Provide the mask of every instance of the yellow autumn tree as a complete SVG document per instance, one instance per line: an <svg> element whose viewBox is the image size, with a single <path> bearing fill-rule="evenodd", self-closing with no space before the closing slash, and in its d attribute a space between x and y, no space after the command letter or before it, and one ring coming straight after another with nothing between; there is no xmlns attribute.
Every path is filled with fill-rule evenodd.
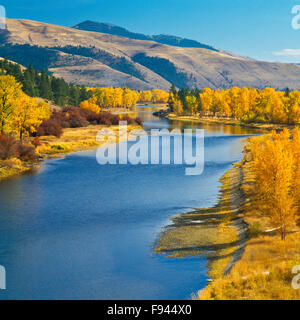
<svg viewBox="0 0 300 320"><path fill-rule="evenodd" d="M183 106L181 100L177 99L174 99L173 104L174 113L178 115L182 115L184 113Z"/></svg>
<svg viewBox="0 0 300 320"><path fill-rule="evenodd" d="M290 146L290 132L286 129L279 134L273 131L272 137L263 141L256 141L249 146L252 149L253 163L252 169L255 177L255 199L257 208L260 212L269 216L271 222L281 235L282 240L284 240L289 227L295 222L295 200L293 192L295 161L293 152Z"/></svg>
<svg viewBox="0 0 300 320"><path fill-rule="evenodd" d="M9 75L2 75L4 76L0 76L0 133L3 134L5 129L5 126L10 122L13 111L15 104L16 99L22 94L22 85L16 81L14 77Z"/></svg>
<svg viewBox="0 0 300 320"><path fill-rule="evenodd" d="M209 88L205 88L201 94L200 93L201 111L206 114L211 111L213 104L213 90Z"/></svg>
<svg viewBox="0 0 300 320"><path fill-rule="evenodd" d="M80 108L86 110L94 112L98 114L99 114L100 110L100 108L97 104L96 101L96 97L94 97L87 100L82 101L80 104Z"/></svg>
<svg viewBox="0 0 300 320"><path fill-rule="evenodd" d="M295 166L294 169L294 173L293 190L292 190L295 201L295 204L297 209L298 221L299 226L300 224L300 191L299 193L300 187L300 128L298 127L297 127L293 130L292 135L293 137L291 143L291 149L294 155L294 162Z"/></svg>
<svg viewBox="0 0 300 320"><path fill-rule="evenodd" d="M167 103L169 98L169 93L165 91L158 89L154 89L152 92L152 102L155 103Z"/></svg>
<svg viewBox="0 0 300 320"><path fill-rule="evenodd" d="M145 91L141 91L139 97L139 101L142 102L151 102L152 100L152 92L149 90Z"/></svg>
<svg viewBox="0 0 300 320"><path fill-rule="evenodd" d="M121 105L128 108L134 106L137 102L139 98L139 94L136 91L126 88L122 90L124 91L123 92L122 101Z"/></svg>
<svg viewBox="0 0 300 320"><path fill-rule="evenodd" d="M20 139L22 142L23 137L35 132L37 127L42 123L42 121L49 118L51 113L49 107L47 103L43 101L39 101L35 98L32 98L23 93L19 98L15 100L14 106L11 118L11 122L10 126L12 130Z"/></svg>

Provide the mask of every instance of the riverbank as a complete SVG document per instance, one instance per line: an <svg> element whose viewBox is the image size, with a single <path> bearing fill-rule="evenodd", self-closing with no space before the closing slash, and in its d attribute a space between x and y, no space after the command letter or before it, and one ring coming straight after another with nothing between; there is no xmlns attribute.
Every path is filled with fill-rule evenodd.
<svg viewBox="0 0 300 320"><path fill-rule="evenodd" d="M183 258L189 256L205 255L207 259L208 275L209 279L206 281L211 282L229 273L234 264L241 256L243 252L247 235L247 227L243 220L239 215L240 207L243 201L243 197L239 188L239 182L241 178L241 169L239 164L235 164L233 168L226 172L220 180L222 184L217 205L211 208L198 209L191 212L179 215L172 219L172 224L168 226L157 241L154 250L156 253L163 254L169 257Z"/></svg>
<svg viewBox="0 0 300 320"><path fill-rule="evenodd" d="M23 173L25 172L39 167L45 158L62 157L67 154L75 152L91 150L98 148L106 142L97 142L96 137L99 130L104 129L109 129L116 133L117 143L119 142L118 134L119 126L94 125L90 125L86 127L72 128L67 128L63 130L63 133L60 138L52 136L43 136L39 138L40 144L36 149L37 159L33 161L23 161L16 159L0 160L0 181ZM141 128L140 126L134 125L127 125L127 132L132 130Z"/></svg>
<svg viewBox="0 0 300 320"><path fill-rule="evenodd" d="M203 255L207 257L208 277L208 285L194 297L201 300L249 300L258 299L271 300L300 299L300 290L295 290L292 286L292 281L295 276L292 272L292 268L300 264L300 231L298 227L294 227L289 233L285 241L282 241L280 236L273 227L269 217L258 212L250 199L253 177L251 170L251 163L246 146L244 159L223 175L220 180L222 184L217 205L211 208L200 209L174 217L170 226L165 230L157 241L154 252L171 257L183 258L188 256Z"/></svg>
<svg viewBox="0 0 300 320"><path fill-rule="evenodd" d="M233 119L217 118L213 118L194 116L190 116L176 115L176 114L165 111L158 111L157 114L158 116L166 118L170 120L187 121L191 121L200 123L211 124L220 124L236 126L240 126L242 127L258 129L271 131L272 130L282 130L285 128L291 129L294 128L294 125L277 124L259 123L245 123L238 120Z"/></svg>
<svg viewBox="0 0 300 320"><path fill-rule="evenodd" d="M294 266L300 265L300 232L299 227L295 226L288 234L286 240L282 241L278 232L273 228L269 217L258 212L255 205L250 200L252 191L251 190L253 178L251 167L251 162L246 146L245 158L240 162L241 178L238 184L242 201L238 204L239 208L239 216L246 223L248 231L243 253L233 266L231 271L223 276L216 279L203 290L199 292L199 300L205 300L209 299L248 300L260 299L267 300L300 300L300 290L297 290L292 287L292 281L295 276L292 272Z"/></svg>

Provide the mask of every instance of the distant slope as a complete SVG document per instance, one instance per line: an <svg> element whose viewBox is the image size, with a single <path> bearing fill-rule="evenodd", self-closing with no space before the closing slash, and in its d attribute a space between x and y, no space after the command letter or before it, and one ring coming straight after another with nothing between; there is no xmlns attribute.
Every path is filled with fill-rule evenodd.
<svg viewBox="0 0 300 320"><path fill-rule="evenodd" d="M178 87L202 88L206 87L223 89L235 86L250 86L260 88L270 86L276 89L284 89L288 87L292 89L300 89L300 67L294 64L273 63L254 60L221 50L217 51L203 48L172 46L148 40L133 39L122 36L92 31L86 31L33 21L17 19L7 19L7 30L0 30L0 56L18 62L25 66L32 62L34 67L40 70L47 68L55 75L75 84L84 84L90 86L104 86L127 87L141 90L157 88L168 90L172 82Z"/></svg>
<svg viewBox="0 0 300 320"><path fill-rule="evenodd" d="M158 35L153 35L151 36L138 33L131 32L124 28L110 24L98 22L88 20L75 25L73 28L80 30L96 32L104 33L108 34L115 35L138 40L154 41L159 43L164 44L181 47L203 48L215 51L219 51L219 50L211 46L201 43L197 41L179 37L170 35L166 35L162 34Z"/></svg>

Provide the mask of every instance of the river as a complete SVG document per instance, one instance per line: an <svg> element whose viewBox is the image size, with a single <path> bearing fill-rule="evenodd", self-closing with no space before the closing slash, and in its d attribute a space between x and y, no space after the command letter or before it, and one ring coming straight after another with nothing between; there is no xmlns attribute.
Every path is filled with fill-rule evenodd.
<svg viewBox="0 0 300 320"><path fill-rule="evenodd" d="M206 257L195 257L182 259L168 258L153 253L153 246L162 228L168 224L169 217L196 208L212 206L216 203L220 176L231 167L233 162L240 161L242 154L243 140L247 135L256 134L256 130L227 125L205 125L191 122L171 121L154 117L152 107L135 107L135 113L145 120L144 125L145 129L158 128L205 128L205 169L201 176L185 176L185 165L99 165L96 160L95 151L70 154L63 159L47 160L37 172L0 182L0 264L6 268L7 290L0 290L0 299L189 299L192 293L204 287L207 283Z"/></svg>

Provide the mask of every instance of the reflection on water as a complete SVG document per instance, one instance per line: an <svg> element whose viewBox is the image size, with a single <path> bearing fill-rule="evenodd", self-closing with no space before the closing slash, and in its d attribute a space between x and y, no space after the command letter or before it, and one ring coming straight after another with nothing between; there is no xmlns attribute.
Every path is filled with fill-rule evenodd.
<svg viewBox="0 0 300 320"><path fill-rule="evenodd" d="M255 131L231 126L207 125L162 119L153 116L151 111L140 108L143 112L134 112L145 121L145 128L205 128L205 168L202 176L185 176L185 165L98 165L95 158L95 152L82 152L69 155L64 159L47 161L38 174L26 175L0 183L0 264L7 268L7 291L0 291L0 299L188 299L191 293L206 286L206 260L202 257L195 257L184 259L166 259L152 252L153 243L162 226L168 224L168 218L195 207L207 207L215 204L221 175L231 167L232 162L238 161L241 157L244 134L253 134Z"/></svg>

